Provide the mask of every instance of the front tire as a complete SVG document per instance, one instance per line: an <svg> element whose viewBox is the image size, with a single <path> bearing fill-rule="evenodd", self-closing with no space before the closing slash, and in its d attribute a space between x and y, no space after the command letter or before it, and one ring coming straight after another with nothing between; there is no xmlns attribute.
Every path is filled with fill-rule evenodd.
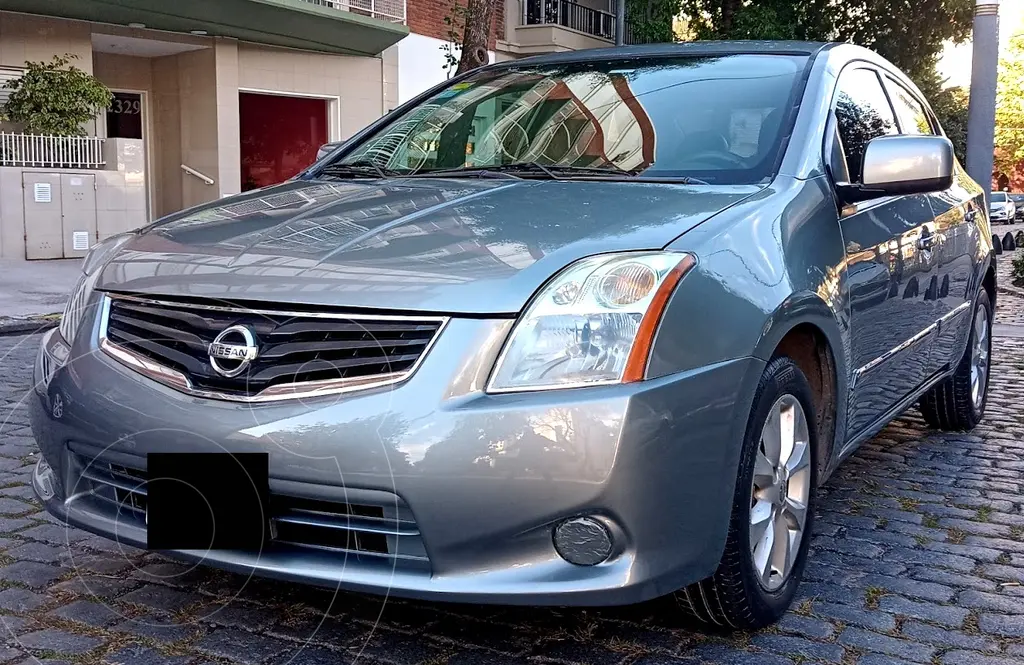
<svg viewBox="0 0 1024 665"><path fill-rule="evenodd" d="M788 357L777 357L768 364L758 385L746 430L725 551L715 575L675 593L680 606L699 621L728 629L747 630L760 628L778 621L790 606L806 564L817 486L816 433L812 394L808 381L797 365Z"/></svg>
<svg viewBox="0 0 1024 665"><path fill-rule="evenodd" d="M967 347L955 370L954 374L932 388L922 396L919 406L926 422L934 428L950 431L968 431L974 428L983 417L986 404L990 371L992 306L988 293L983 288L977 296Z"/></svg>

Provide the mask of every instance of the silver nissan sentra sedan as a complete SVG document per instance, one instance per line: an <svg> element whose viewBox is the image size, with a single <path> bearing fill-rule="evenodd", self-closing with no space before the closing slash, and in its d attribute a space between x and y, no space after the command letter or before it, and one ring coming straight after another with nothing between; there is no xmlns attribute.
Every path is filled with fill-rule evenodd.
<svg viewBox="0 0 1024 665"><path fill-rule="evenodd" d="M925 99L910 80L873 52L845 44L733 42L633 47L557 54L488 66L434 88L360 132L288 182L182 211L93 247L59 328L45 335L37 362L32 426L42 450L33 485L51 514L87 531L227 569L352 590L473 603L584 605L628 604L672 593L699 620L739 629L777 621L793 598L806 561L818 486L866 439L915 403L937 429L971 429L984 414L995 287L993 249L983 190L964 173ZM182 523L204 533L219 514L216 537L251 526L254 546L202 547L171 537ZM192 483L210 493L204 508L168 485ZM227 459L245 456L248 483L231 476Z"/></svg>

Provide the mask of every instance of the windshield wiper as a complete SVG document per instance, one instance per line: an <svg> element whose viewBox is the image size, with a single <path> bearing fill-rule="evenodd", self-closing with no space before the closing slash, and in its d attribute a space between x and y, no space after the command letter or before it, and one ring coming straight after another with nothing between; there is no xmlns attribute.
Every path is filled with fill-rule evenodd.
<svg viewBox="0 0 1024 665"><path fill-rule="evenodd" d="M378 177L382 179L399 176L397 172L390 170L386 170L374 162L368 160L349 163L340 163L325 165L320 171L320 173L333 176Z"/></svg>
<svg viewBox="0 0 1024 665"><path fill-rule="evenodd" d="M519 173L534 175L542 175L551 179L562 179L573 174L580 175L600 174L605 175L633 175L631 173L596 167L580 167L565 165L543 164L534 162L519 162L508 164L498 164L426 170L413 174L412 177L431 177L462 176L520 178Z"/></svg>
<svg viewBox="0 0 1024 665"><path fill-rule="evenodd" d="M519 174L534 176L540 175L553 180L561 180L579 178L607 179L611 180L624 179L645 179L639 172L603 167L544 164L534 161L505 164L485 165L421 171L409 177L452 177L464 176L487 177L509 177L518 178L523 176ZM695 184L708 185L705 181L685 176L676 176L671 178L652 178L652 180L669 181L684 184Z"/></svg>
<svg viewBox="0 0 1024 665"><path fill-rule="evenodd" d="M520 176L515 175L504 170L500 165L495 166L490 166L457 167L453 168L433 169L422 170L407 176L410 177L471 177L490 178L513 179L521 179Z"/></svg>

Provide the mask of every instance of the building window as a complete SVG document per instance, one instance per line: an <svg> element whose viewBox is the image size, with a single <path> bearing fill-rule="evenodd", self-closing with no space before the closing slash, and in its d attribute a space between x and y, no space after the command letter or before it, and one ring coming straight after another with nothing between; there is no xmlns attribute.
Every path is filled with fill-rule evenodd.
<svg viewBox="0 0 1024 665"><path fill-rule="evenodd" d="M107 111L106 117L107 133L107 138L143 139L142 108L142 98L140 93L114 92L111 106Z"/></svg>
<svg viewBox="0 0 1024 665"><path fill-rule="evenodd" d="M11 91L3 87L5 83L21 77L23 71L19 69L14 69L0 68L0 105L5 104L9 98Z"/></svg>

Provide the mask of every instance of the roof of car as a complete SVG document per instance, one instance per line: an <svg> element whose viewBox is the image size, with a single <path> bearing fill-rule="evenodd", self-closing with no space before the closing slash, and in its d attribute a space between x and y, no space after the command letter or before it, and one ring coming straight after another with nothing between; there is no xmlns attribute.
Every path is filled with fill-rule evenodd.
<svg viewBox="0 0 1024 665"><path fill-rule="evenodd" d="M762 53L804 55L811 55L836 44L824 42L746 40L733 41L699 41L600 48L541 55L509 61L501 64L535 64L577 62L615 58L713 55Z"/></svg>

